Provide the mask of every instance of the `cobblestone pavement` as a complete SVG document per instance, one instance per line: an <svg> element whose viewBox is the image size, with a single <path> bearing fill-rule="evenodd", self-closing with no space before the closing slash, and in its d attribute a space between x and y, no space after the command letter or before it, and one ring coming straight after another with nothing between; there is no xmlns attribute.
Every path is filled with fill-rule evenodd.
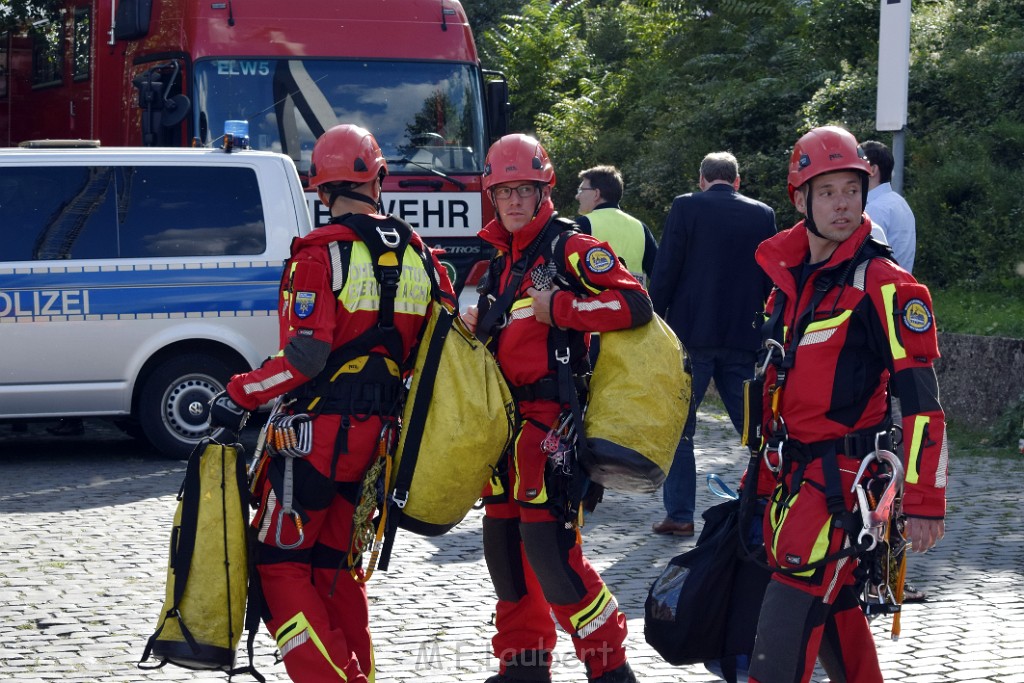
<svg viewBox="0 0 1024 683"><path fill-rule="evenodd" d="M171 668L142 672L135 666L155 625L164 594L166 546L184 464L148 456L114 430L90 428L86 438L60 441L33 424L27 434L14 434L3 424L0 437L0 549L0 639L0 681L126 682L224 680L224 674ZM958 459L953 455L947 536L936 550L910 559L909 574L915 584L931 593L928 603L905 606L900 640L888 638L888 619L874 622L885 678L907 682L964 681L1024 682L1024 537L1020 488L1024 475L1024 460ZM482 681L495 670L489 651L493 598L482 556L479 512L473 512L453 532L435 539L400 534L390 571L375 575L369 586L379 681ZM693 546L693 540L653 536L648 529L662 514L660 496L609 493L583 529L586 552L616 596L629 621L628 657L642 682L717 680L700 666L674 667L667 664L643 641L643 605L649 587L669 558ZM734 485L746 459L722 415L702 411L697 435L699 476L714 471ZM564 633L555 654L555 683L586 681ZM282 665L274 663L272 639L263 631L257 640L257 665L271 683L288 681ZM704 486L699 486L698 510L716 502Z"/></svg>

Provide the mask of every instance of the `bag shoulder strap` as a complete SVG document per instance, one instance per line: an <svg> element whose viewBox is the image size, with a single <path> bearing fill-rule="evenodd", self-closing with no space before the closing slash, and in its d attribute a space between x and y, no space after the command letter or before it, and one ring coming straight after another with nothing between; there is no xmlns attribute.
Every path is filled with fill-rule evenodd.
<svg viewBox="0 0 1024 683"><path fill-rule="evenodd" d="M486 311L482 311L476 329L475 334L479 340L485 343L501 329L498 324L509 313L517 292L527 271L543 244L553 224L567 222L554 215L542 229L521 258L512 264L512 274L509 283L496 299L489 304ZM504 256L496 254L492 259L492 266L494 261ZM499 277L501 273L494 273L492 268L491 270L495 277ZM498 283L492 282L491 287L496 288Z"/></svg>

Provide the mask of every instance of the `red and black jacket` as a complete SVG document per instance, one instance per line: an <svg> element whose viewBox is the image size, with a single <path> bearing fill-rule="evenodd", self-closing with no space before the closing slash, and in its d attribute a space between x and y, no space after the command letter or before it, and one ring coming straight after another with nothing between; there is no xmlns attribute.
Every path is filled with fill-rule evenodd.
<svg viewBox="0 0 1024 683"><path fill-rule="evenodd" d="M870 245L871 222L865 217L856 232L836 249L829 259L804 277L809 248L807 233L802 222L760 244L755 258L777 287L767 301L766 317L776 329L771 336L781 342L788 357L781 379L778 365L769 365L765 375L765 388L783 383L777 402L765 397L764 416L765 434L771 436L772 419L783 418L787 438L802 444L836 442L853 433L886 424L889 414L889 388L900 398L906 476L903 508L909 516L940 518L944 517L948 451L943 410L940 406L933 362L939 355L934 314L928 289L888 258L863 258Z"/></svg>
<svg viewBox="0 0 1024 683"><path fill-rule="evenodd" d="M529 385L554 374L552 326L538 321L533 314L532 297L526 292L534 284L529 272L545 265L551 258L552 243L564 229L573 227L571 223L557 219L550 200L545 200L533 221L512 234L494 219L478 235L497 249L496 262L499 268L493 269L490 296L498 300L515 281L514 268L524 269L525 276L520 279L511 300L510 309L495 337L495 355L509 383L515 387ZM572 288L559 290L551 300L552 319L555 326L580 333L586 344L590 333L637 327L649 321L653 314L651 302L642 286L616 257L607 244L583 233L573 233L565 243L563 264L556 264L559 272L571 280Z"/></svg>

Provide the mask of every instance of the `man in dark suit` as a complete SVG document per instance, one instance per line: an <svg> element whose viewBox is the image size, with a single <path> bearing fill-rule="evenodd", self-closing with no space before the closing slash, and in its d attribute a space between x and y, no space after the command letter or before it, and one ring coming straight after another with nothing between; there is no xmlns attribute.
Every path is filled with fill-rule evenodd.
<svg viewBox="0 0 1024 683"><path fill-rule="evenodd" d="M761 342L754 318L761 312L771 284L754 260L754 252L760 242L776 234L774 210L739 193L740 179L736 157L726 151L707 155L701 163L699 182L701 192L676 196L665 224L649 288L655 311L666 320L685 346L693 367L693 394L687 424L664 487L665 519L652 525L655 533L692 537L696 488L694 441L697 410L712 379L738 433L743 425L742 383L753 375L755 354Z"/></svg>

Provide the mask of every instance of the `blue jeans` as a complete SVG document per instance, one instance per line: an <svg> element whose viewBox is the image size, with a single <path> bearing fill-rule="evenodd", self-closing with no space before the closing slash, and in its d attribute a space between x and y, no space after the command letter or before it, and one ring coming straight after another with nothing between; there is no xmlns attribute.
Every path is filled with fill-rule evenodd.
<svg viewBox="0 0 1024 683"><path fill-rule="evenodd" d="M668 519L682 523L693 523L696 492L696 466L694 452L694 438L696 427L696 413L712 378L738 435L743 427L743 382L753 377L756 353L728 348L700 347L687 350L692 366L693 377L692 396L686 427L676 450L673 462L664 484L663 497Z"/></svg>

